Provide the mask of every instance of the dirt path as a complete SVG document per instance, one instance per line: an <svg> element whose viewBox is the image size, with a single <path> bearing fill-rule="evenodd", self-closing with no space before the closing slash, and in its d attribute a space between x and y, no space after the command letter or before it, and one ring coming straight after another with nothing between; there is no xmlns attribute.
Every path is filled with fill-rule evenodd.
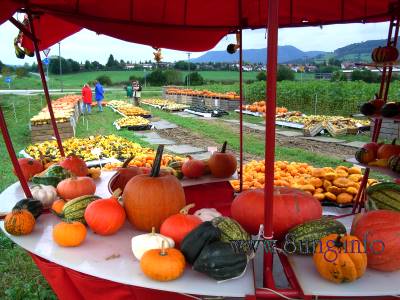
<svg viewBox="0 0 400 300"><path fill-rule="evenodd" d="M353 148L333 143L329 143L307 140L297 137L287 137L276 134L276 145L279 146L291 148L298 148L306 150L310 152L325 156L329 156L334 158L341 159L354 155L355 149ZM162 130L157 130L160 136L174 140L178 144L187 144L198 147L204 148L210 146L221 146L211 139L207 138L200 134L184 128L178 127L178 128ZM221 126L227 128L229 128L239 136L239 125L227 123L219 120L209 120L209 122L215 123L215 126ZM264 132L257 130L244 127L244 135L250 135L261 140L264 140ZM247 161L254 159L261 159L263 157L246 153L244 155L244 160Z"/></svg>

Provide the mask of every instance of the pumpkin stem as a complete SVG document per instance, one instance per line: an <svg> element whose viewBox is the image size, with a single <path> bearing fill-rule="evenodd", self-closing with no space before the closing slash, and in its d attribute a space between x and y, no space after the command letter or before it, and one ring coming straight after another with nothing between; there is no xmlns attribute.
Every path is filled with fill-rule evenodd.
<svg viewBox="0 0 400 300"><path fill-rule="evenodd" d="M135 156L131 156L125 160L122 166L122 168L127 168L129 164L132 160L134 157Z"/></svg>
<svg viewBox="0 0 400 300"><path fill-rule="evenodd" d="M155 233L155 227L153 225L151 232L152 235L156 234Z"/></svg>
<svg viewBox="0 0 400 300"><path fill-rule="evenodd" d="M391 144L394 145L396 145L396 139L398 138L394 138Z"/></svg>
<svg viewBox="0 0 400 300"><path fill-rule="evenodd" d="M334 246L338 248L344 247L343 246L343 242L341 240L342 236L339 234L338 233L336 240L334 242Z"/></svg>
<svg viewBox="0 0 400 300"><path fill-rule="evenodd" d="M161 249L160 256L166 256L167 254L165 247L165 245L166 241L164 240L162 240L161 245Z"/></svg>
<svg viewBox="0 0 400 300"><path fill-rule="evenodd" d="M187 160L192 160L193 159L191 155L189 155L185 156L189 159Z"/></svg>
<svg viewBox="0 0 400 300"><path fill-rule="evenodd" d="M161 163L163 151L164 149L164 145L159 145L157 149L157 151L155 159L151 170L150 177L158 177L159 175Z"/></svg>
<svg viewBox="0 0 400 300"><path fill-rule="evenodd" d="M122 191L120 188L118 188L113 192L112 196L116 198L117 198L121 195Z"/></svg>
<svg viewBox="0 0 400 300"><path fill-rule="evenodd" d="M226 140L223 144L221 151L221 153L225 153L226 152L227 142Z"/></svg>
<svg viewBox="0 0 400 300"><path fill-rule="evenodd" d="M183 214L187 215L190 209L196 206L195 205L194 203L187 205L181 209L179 213L182 214Z"/></svg>

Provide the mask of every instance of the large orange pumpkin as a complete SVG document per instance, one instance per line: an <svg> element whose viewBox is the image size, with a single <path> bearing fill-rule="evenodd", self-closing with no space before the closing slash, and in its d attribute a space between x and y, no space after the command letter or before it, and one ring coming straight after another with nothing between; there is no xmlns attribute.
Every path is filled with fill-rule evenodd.
<svg viewBox="0 0 400 300"><path fill-rule="evenodd" d="M211 156L208 161L208 166L213 176L219 178L227 178L232 176L236 172L237 166L237 161L234 155L226 152L227 141L225 141L222 147L221 152L214 152Z"/></svg>
<svg viewBox="0 0 400 300"><path fill-rule="evenodd" d="M352 234L358 237L366 247L368 262L368 267L382 271L393 271L400 270L400 221L400 212L385 210L378 210L368 212L353 220L352 229Z"/></svg>
<svg viewBox="0 0 400 300"><path fill-rule="evenodd" d="M96 191L96 187L95 183L93 179L89 177L71 177L73 178L68 178L61 181L57 186L57 192L59 196L67 201L81 196L88 195L94 195L95 191Z"/></svg>
<svg viewBox="0 0 400 300"><path fill-rule="evenodd" d="M182 208L180 212L169 217L163 222L160 229L160 233L165 236L169 237L173 239L177 247L178 247L187 234L202 223L202 220L198 217L194 215L189 215L188 212L190 208L194 207L194 204L190 204L183 208Z"/></svg>
<svg viewBox="0 0 400 300"><path fill-rule="evenodd" d="M273 227L274 237L279 239L283 237L290 228L308 221L320 218L322 215L322 207L319 201L312 196L300 190L286 187L274 187L273 210ZM264 189L255 189L243 192L234 199L231 206L231 211L232 217L240 223L247 232L254 234L258 233L260 224L264 224Z"/></svg>
<svg viewBox="0 0 400 300"><path fill-rule="evenodd" d="M40 161L29 158L19 158L18 161L24 177L27 181L29 180L35 175L43 171L44 169L43 165ZM15 170L14 169L14 174L16 174Z"/></svg>
<svg viewBox="0 0 400 300"><path fill-rule="evenodd" d="M88 169L86 164L84 160L74 155L71 155L66 158L59 163L59 165L68 170L76 176L86 176L88 173Z"/></svg>
<svg viewBox="0 0 400 300"><path fill-rule="evenodd" d="M96 233L102 235L111 235L118 231L121 228L125 221L126 217L125 211L118 201L117 197L120 193L120 189L119 192L114 193L113 197L106 199L99 199L92 202L88 205L85 211L84 216L87 223L92 230Z"/></svg>
<svg viewBox="0 0 400 300"><path fill-rule="evenodd" d="M159 145L156 157L150 174L146 175L139 175L132 178L125 187L123 194L123 202L129 222L135 227L140 230L150 232L153 226L159 231L162 222L170 216L178 213L185 205L185 195L181 184L175 176L166 174L159 175L163 149L163 145Z"/></svg>
<svg viewBox="0 0 400 300"><path fill-rule="evenodd" d="M394 139L391 144L384 144L379 147L377 151L377 158L380 159L389 159L391 156L400 154L400 146L398 145L396 145L396 139Z"/></svg>

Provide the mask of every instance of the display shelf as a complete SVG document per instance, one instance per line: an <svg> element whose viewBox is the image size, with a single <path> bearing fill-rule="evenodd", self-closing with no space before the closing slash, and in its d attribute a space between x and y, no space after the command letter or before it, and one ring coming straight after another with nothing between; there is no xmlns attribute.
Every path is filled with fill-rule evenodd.
<svg viewBox="0 0 400 300"><path fill-rule="evenodd" d="M148 279L141 271L139 262L133 255L131 249L131 238L136 235L144 233L134 229L127 221L122 229L112 236L102 236L95 234L89 230L85 241L81 246L71 248L61 247L54 243L52 237L52 227L61 220L50 213L39 216L34 230L32 234L25 236L11 236L5 233L10 239L23 248L30 252L57 264L86 274L112 281L147 288L182 293L209 296L232 297L243 297L249 294L254 294L253 264L250 262L243 277L237 279L219 283L203 274L192 270L188 264L183 275L180 279L169 282L159 282ZM25 198L19 183L15 183L0 194L0 211L10 211L18 200ZM108 177L103 175L96 181L97 185L96 195L103 197L110 197L107 187ZM4 224L0 220L0 228L4 232Z"/></svg>
<svg viewBox="0 0 400 300"><path fill-rule="evenodd" d="M261 113L257 112L253 112L245 110L243 110L242 113L247 115L258 116L256 117L261 117L264 115ZM240 110L238 109L236 109L235 112L240 113Z"/></svg>
<svg viewBox="0 0 400 300"><path fill-rule="evenodd" d="M184 109L184 113L185 112L196 115L201 116L207 118L212 118L212 113L204 113L195 111L188 109Z"/></svg>
<svg viewBox="0 0 400 300"><path fill-rule="evenodd" d="M347 162L352 163L354 163L353 164L362 168L369 168L372 170L377 171L394 178L400 178L400 174L395 172L394 172L388 168L383 167L371 166L364 164L359 163L355 158L348 158L344 160Z"/></svg>
<svg viewBox="0 0 400 300"><path fill-rule="evenodd" d="M275 124L281 126L287 127L289 128L302 129L304 128L304 124L297 123L284 121L276 121Z"/></svg>
<svg viewBox="0 0 400 300"><path fill-rule="evenodd" d="M400 295L400 271L392 272L380 272L367 268L367 269L363 277L353 282L339 285L326 280L320 276L315 267L312 257L308 256L288 255L288 260L305 295L340 297L350 297L381 296ZM349 233L354 215L336 219L344 224Z"/></svg>

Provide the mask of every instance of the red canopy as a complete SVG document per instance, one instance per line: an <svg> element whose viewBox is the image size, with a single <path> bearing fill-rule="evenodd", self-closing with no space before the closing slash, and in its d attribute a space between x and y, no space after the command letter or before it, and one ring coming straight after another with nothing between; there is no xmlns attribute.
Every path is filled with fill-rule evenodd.
<svg viewBox="0 0 400 300"><path fill-rule="evenodd" d="M203 51L212 48L222 37L238 28L265 28L267 24L268 0L160 0L156 1L142 0L31 0L22 1L18 0L1 0L0 25L17 11L23 9L28 9L38 17L40 21L36 18L37 35L40 40L39 48L42 50L83 28L131 42L139 43L162 48L191 51ZM385 0L281 0L279 4L279 27L286 27L319 25L356 22L373 22L388 21L390 17L389 6L393 1Z"/></svg>

